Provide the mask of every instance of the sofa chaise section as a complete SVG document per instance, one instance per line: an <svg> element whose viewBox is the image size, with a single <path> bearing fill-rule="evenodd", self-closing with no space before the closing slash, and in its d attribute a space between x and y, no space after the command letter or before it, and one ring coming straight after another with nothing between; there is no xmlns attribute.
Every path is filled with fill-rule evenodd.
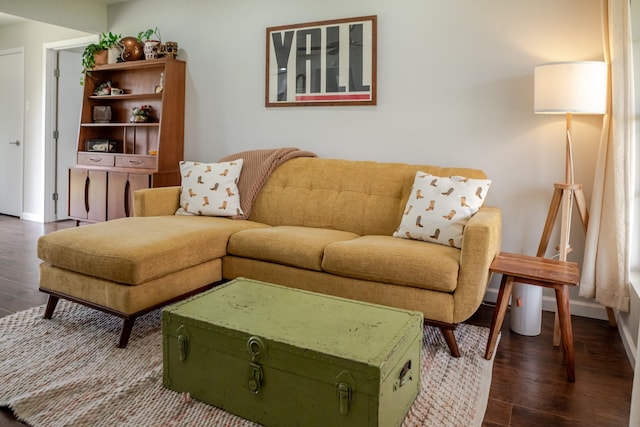
<svg viewBox="0 0 640 427"><path fill-rule="evenodd" d="M45 261L40 264L40 290L50 295L45 316L50 319L60 297L105 311L123 318L124 322L120 342L121 347L125 347L135 318L167 303L201 291L222 278L221 267L221 257L226 254L226 243L230 234L241 229L265 226L249 221L235 221L223 218L173 216L157 216L142 218L125 218L58 231L42 236L38 242L38 257Z"/></svg>

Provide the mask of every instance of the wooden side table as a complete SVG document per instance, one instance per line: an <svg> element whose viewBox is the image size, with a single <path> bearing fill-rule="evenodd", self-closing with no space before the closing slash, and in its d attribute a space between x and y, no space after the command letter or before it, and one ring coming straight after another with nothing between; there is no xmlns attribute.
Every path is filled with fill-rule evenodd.
<svg viewBox="0 0 640 427"><path fill-rule="evenodd" d="M490 360L493 354L498 335L501 329L514 282L553 288L555 291L562 343L564 351L568 381L575 382L575 376L573 337L569 301L569 286L577 286L579 282L579 268L577 263L502 252L495 259L490 268L491 272L503 275L496 305L493 315L490 332L485 353L485 358Z"/></svg>

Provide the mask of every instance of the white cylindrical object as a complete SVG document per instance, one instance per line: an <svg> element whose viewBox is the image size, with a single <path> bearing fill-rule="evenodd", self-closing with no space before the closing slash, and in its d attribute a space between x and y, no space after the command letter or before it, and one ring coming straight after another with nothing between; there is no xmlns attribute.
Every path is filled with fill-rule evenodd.
<svg viewBox="0 0 640 427"><path fill-rule="evenodd" d="M543 288L538 286L514 283L511 302L511 330L518 334L528 336L535 336L541 334L542 306L542 294Z"/></svg>

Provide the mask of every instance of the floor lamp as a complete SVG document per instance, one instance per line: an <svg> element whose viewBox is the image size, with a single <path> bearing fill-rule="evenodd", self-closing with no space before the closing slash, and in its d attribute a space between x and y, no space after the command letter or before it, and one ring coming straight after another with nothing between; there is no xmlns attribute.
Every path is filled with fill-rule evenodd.
<svg viewBox="0 0 640 427"><path fill-rule="evenodd" d="M561 209L559 260L567 261L567 254L571 251L570 240L570 233L573 202L575 202L585 233L589 220L589 216L581 184L575 184L574 177L572 147L572 116L576 114L604 114L606 110L606 87L607 68L604 62L590 61L543 63L534 69L534 111L538 114L564 114L566 118L565 145L565 180L561 183L555 183L551 203L536 256L544 257L559 209ZM557 313L554 331L554 345L560 344Z"/></svg>

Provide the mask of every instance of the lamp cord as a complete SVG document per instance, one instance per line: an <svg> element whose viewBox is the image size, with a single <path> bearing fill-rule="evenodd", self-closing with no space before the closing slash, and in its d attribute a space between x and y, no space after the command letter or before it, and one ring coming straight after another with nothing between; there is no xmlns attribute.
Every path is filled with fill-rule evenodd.
<svg viewBox="0 0 640 427"><path fill-rule="evenodd" d="M573 159L572 146L571 131L567 129L566 133L567 141L567 154L569 158L570 169L570 173L569 176L570 180L569 184L573 185L574 183L574 176Z"/></svg>
<svg viewBox="0 0 640 427"><path fill-rule="evenodd" d="M572 145L571 130L567 128L566 132L567 144L567 152L569 167L569 175L568 173L569 182L566 184L574 185L574 175L573 160ZM566 250L569 251L570 247L570 243L571 221L572 217L573 197L573 186L569 191L570 198L570 202L568 205L568 223L566 229L566 242L567 246Z"/></svg>

